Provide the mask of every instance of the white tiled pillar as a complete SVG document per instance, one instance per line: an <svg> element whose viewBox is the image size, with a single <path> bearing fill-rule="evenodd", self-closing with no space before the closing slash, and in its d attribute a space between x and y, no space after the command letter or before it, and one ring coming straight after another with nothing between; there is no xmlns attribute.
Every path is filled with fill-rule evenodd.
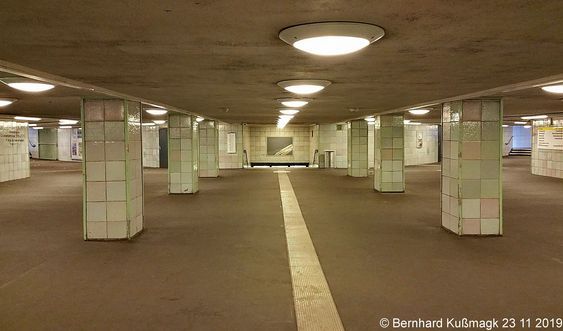
<svg viewBox="0 0 563 331"><path fill-rule="evenodd" d="M168 118L168 123L169 127L168 132L168 181L169 193L174 194L181 194L196 193L198 190L198 169L199 143L198 124L195 120L194 116L176 113L169 113Z"/></svg>
<svg viewBox="0 0 563 331"><path fill-rule="evenodd" d="M0 120L0 182L13 180L30 177L29 142L29 134L27 124L13 121L4 121Z"/></svg>
<svg viewBox="0 0 563 331"><path fill-rule="evenodd" d="M82 118L84 138L84 239L89 240L99 240L130 239L143 230L143 183L142 160L141 123L140 103L117 99L106 100L92 99L84 99L82 107Z"/></svg>
<svg viewBox="0 0 563 331"><path fill-rule="evenodd" d="M502 136L502 102L498 99L478 99L450 102L442 105L443 142L442 147L442 184L441 195L442 227L459 235L502 235L502 181L501 177L503 141Z"/></svg>
<svg viewBox="0 0 563 331"><path fill-rule="evenodd" d="M374 189L380 192L405 192L404 162L404 115L383 115L376 117L374 128Z"/></svg>
<svg viewBox="0 0 563 331"><path fill-rule="evenodd" d="M219 135L217 121L206 120L199 123L199 177L218 177L219 169L219 161L218 157L219 153Z"/></svg>
<svg viewBox="0 0 563 331"><path fill-rule="evenodd" d="M348 176L357 177L368 177L368 125L366 121L362 119L363 120L354 120L347 123L348 137L348 146L347 150L348 154Z"/></svg>

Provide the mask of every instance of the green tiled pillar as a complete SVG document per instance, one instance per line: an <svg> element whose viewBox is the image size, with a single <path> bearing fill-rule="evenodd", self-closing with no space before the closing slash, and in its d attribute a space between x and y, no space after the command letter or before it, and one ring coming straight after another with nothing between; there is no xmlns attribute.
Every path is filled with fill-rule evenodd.
<svg viewBox="0 0 563 331"><path fill-rule="evenodd" d="M199 142L198 125L194 116L176 113L169 113L168 118L168 123L169 127L168 132L168 184L170 194L183 194L196 193L198 190L198 172Z"/></svg>
<svg viewBox="0 0 563 331"><path fill-rule="evenodd" d="M84 160L83 164L84 182L84 239L89 240L103 240L126 239L131 238L139 233L143 228L143 183L142 160L141 116L140 103L120 99L102 100L83 100L82 111L82 118L84 138Z"/></svg>
<svg viewBox="0 0 563 331"><path fill-rule="evenodd" d="M38 141L39 159L54 160L58 160L58 135L57 128L45 128L38 130Z"/></svg>
<svg viewBox="0 0 563 331"><path fill-rule="evenodd" d="M502 132L502 102L498 99L479 99L458 101L442 104L443 141L442 146L442 184L441 195L442 227L459 235L502 235L502 181L501 177L503 137Z"/></svg>
<svg viewBox="0 0 563 331"><path fill-rule="evenodd" d="M212 120L207 120L199 123L199 177L218 177L219 169L219 160L218 156L219 152L219 135L217 122Z"/></svg>
<svg viewBox="0 0 563 331"><path fill-rule="evenodd" d="M368 126L366 120L355 120L347 123L347 131L348 137L347 142L348 146L347 150L348 156L348 163L347 172L348 176L357 177L368 177Z"/></svg>
<svg viewBox="0 0 563 331"><path fill-rule="evenodd" d="M380 192L405 192L404 164L404 115L383 115L377 117L374 126L374 189Z"/></svg>

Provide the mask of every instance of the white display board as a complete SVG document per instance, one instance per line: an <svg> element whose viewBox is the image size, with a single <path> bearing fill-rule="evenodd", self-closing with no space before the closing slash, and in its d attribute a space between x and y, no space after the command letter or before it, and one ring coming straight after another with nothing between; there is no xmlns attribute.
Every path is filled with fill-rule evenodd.
<svg viewBox="0 0 563 331"><path fill-rule="evenodd" d="M538 134L537 145L538 149L561 150L563 150L563 127L539 127L538 130Z"/></svg>
<svg viewBox="0 0 563 331"><path fill-rule="evenodd" d="M235 154L237 153L236 148L236 133L234 132L230 132L228 133L227 134L227 153L230 154Z"/></svg>

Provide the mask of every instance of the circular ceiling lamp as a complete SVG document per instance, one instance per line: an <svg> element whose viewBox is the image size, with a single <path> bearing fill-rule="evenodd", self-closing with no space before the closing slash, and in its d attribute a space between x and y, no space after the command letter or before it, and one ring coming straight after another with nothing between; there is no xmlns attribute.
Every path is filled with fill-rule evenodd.
<svg viewBox="0 0 563 331"><path fill-rule="evenodd" d="M280 112L280 113L284 115L294 115L300 112L298 111L300 110L294 109L282 109L278 111Z"/></svg>
<svg viewBox="0 0 563 331"><path fill-rule="evenodd" d="M323 56L333 56L349 54L360 50L380 39L385 35L385 31L381 27L372 24L355 22L343 22L335 21L333 22L327 22L311 23L293 26L283 29L279 34L279 38L288 44L296 48L311 54Z"/></svg>
<svg viewBox="0 0 563 331"><path fill-rule="evenodd" d="M10 77L8 78L1 78L0 81L8 86L17 90L26 92L35 93L42 92L53 89L55 86L51 84L41 82L21 77Z"/></svg>
<svg viewBox="0 0 563 331"><path fill-rule="evenodd" d="M203 117L199 116L196 117L196 122L201 122L205 119Z"/></svg>
<svg viewBox="0 0 563 331"><path fill-rule="evenodd" d="M162 125L166 123L166 121L164 120L153 120L153 124L154 123L158 125Z"/></svg>
<svg viewBox="0 0 563 331"><path fill-rule="evenodd" d="M316 93L322 90L331 84L331 82L327 80L287 80L285 81L281 81L276 84L283 88L287 91L293 93L301 95L307 95Z"/></svg>
<svg viewBox="0 0 563 331"><path fill-rule="evenodd" d="M167 113L167 110L163 109L156 108L152 108L150 109L146 109L145 111L150 114L152 115L159 116L163 115Z"/></svg>
<svg viewBox="0 0 563 331"><path fill-rule="evenodd" d="M410 113L414 115L422 115L426 114L430 112L430 109L425 109L422 108L418 109L410 109L409 112Z"/></svg>
<svg viewBox="0 0 563 331"><path fill-rule="evenodd" d="M309 102L310 101L306 99L290 98L281 98L283 99L278 99L278 100L283 106L291 108L299 108L304 106L308 104Z"/></svg>
<svg viewBox="0 0 563 331"><path fill-rule="evenodd" d="M0 98L0 107L5 107L17 101L17 99L9 98Z"/></svg>
<svg viewBox="0 0 563 331"><path fill-rule="evenodd" d="M540 88L546 92L558 94L563 94L563 85L551 85L549 86L544 86Z"/></svg>

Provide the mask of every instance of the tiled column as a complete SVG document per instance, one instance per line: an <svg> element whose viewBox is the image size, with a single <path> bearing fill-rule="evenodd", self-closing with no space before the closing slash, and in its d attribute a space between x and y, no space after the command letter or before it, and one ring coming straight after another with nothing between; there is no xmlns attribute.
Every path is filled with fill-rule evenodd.
<svg viewBox="0 0 563 331"><path fill-rule="evenodd" d="M501 177L502 147L502 101L497 99L484 99L482 100L464 100L442 104L443 143L442 180L441 198L442 222L443 227L459 235L502 235L502 182Z"/></svg>
<svg viewBox="0 0 563 331"><path fill-rule="evenodd" d="M214 121L203 121L199 123L199 177L218 177L218 173L219 165L218 161L219 145L218 136L219 136L217 123Z"/></svg>
<svg viewBox="0 0 563 331"><path fill-rule="evenodd" d="M374 126L374 189L380 192L405 192L404 162L404 115L383 115L377 117Z"/></svg>
<svg viewBox="0 0 563 331"><path fill-rule="evenodd" d="M347 143L348 147L347 151L348 155L348 176L357 177L368 177L368 126L366 121L362 119L363 120L355 120L347 123L348 139Z"/></svg>
<svg viewBox="0 0 563 331"><path fill-rule="evenodd" d="M98 240L129 239L138 234L143 228L143 184L142 161L141 120L140 103L117 99L103 100L83 100L82 113L82 118L84 137L84 236L86 240Z"/></svg>
<svg viewBox="0 0 563 331"><path fill-rule="evenodd" d="M195 120L194 116L176 113L169 113L168 120L169 129L168 132L168 184L170 194L181 194L196 193L198 190L198 171L199 143L198 124Z"/></svg>

